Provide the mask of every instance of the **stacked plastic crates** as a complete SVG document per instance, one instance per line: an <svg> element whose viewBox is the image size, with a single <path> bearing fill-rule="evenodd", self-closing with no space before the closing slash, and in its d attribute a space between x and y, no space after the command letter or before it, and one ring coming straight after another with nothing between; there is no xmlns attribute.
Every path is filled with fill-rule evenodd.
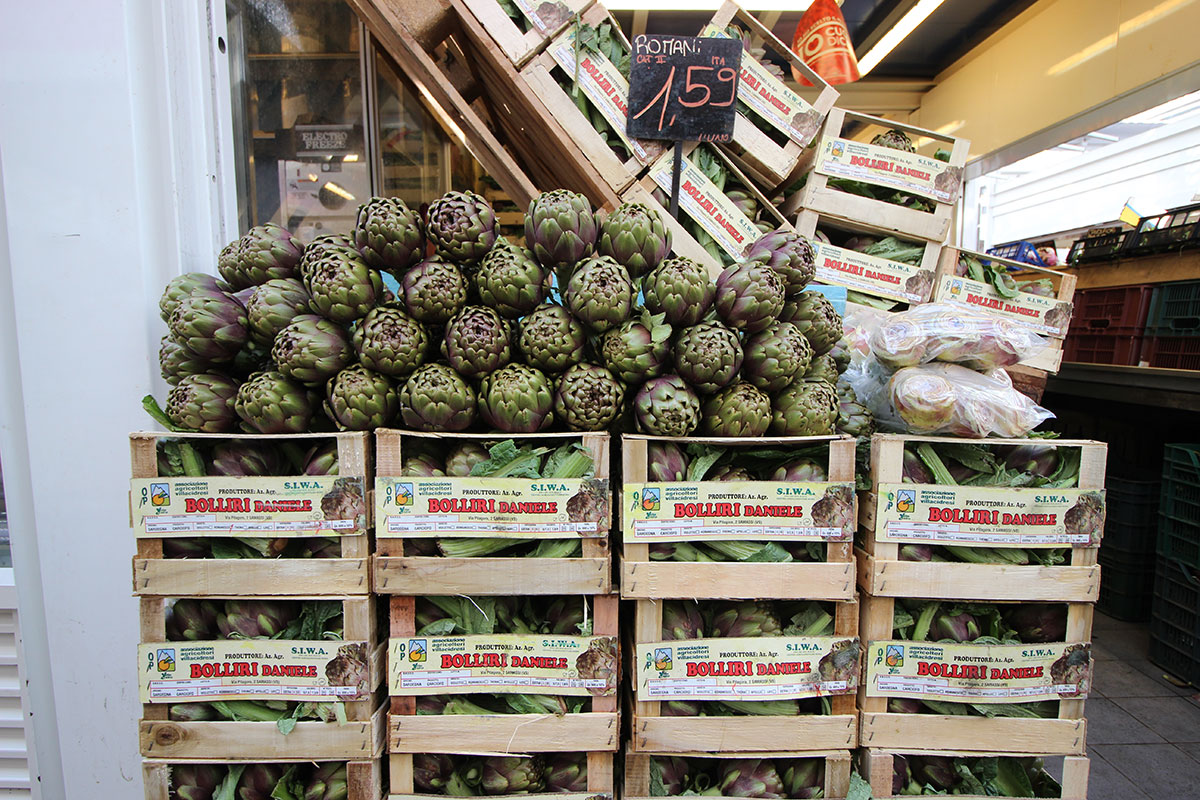
<svg viewBox="0 0 1200 800"><path fill-rule="evenodd" d="M1098 555L1103 572L1098 603L1099 610L1115 618L1127 621L1145 621L1149 616L1153 591L1155 564L1155 541L1157 533L1160 484L1157 480L1132 480L1108 477L1106 487L1107 510L1104 536Z"/></svg>
<svg viewBox="0 0 1200 800"><path fill-rule="evenodd" d="M1151 625L1150 660L1182 679L1200 686L1200 444L1170 444L1165 447L1160 510L1154 597Z"/></svg>

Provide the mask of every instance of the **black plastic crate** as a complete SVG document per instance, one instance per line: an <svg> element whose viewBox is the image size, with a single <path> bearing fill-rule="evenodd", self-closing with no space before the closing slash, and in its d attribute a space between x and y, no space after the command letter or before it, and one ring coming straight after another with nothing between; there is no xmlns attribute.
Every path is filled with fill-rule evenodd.
<svg viewBox="0 0 1200 800"><path fill-rule="evenodd" d="M1156 287L1151 302L1145 328L1146 335L1161 337L1200 337L1200 281L1181 282L1162 284Z"/></svg>
<svg viewBox="0 0 1200 800"><path fill-rule="evenodd" d="M1150 625L1149 659L1173 675L1194 684L1200 685L1200 579L1195 572L1170 559L1160 558L1156 566L1153 601Z"/></svg>
<svg viewBox="0 0 1200 800"><path fill-rule="evenodd" d="M1159 515L1160 519L1157 549L1160 556L1178 561L1191 570L1200 570L1200 445L1184 444L1166 444L1164 448L1163 475Z"/></svg>
<svg viewBox="0 0 1200 800"><path fill-rule="evenodd" d="M1128 254L1137 255L1200 246L1200 203L1171 210L1162 214L1142 218L1136 230L1130 238L1127 247Z"/></svg>
<svg viewBox="0 0 1200 800"><path fill-rule="evenodd" d="M1122 231L1081 238L1073 243L1068 253L1067 264L1075 264L1115 259L1121 255L1132 237L1133 231Z"/></svg>
<svg viewBox="0 0 1200 800"><path fill-rule="evenodd" d="M1143 621L1149 618L1153 597L1154 573L1154 561L1142 560L1126 565L1101 559L1101 585L1097 604L1099 609L1110 616L1126 621Z"/></svg>
<svg viewBox="0 0 1200 800"><path fill-rule="evenodd" d="M1109 476L1106 480L1106 518L1101 553L1106 549L1149 558L1153 556L1159 521L1158 510L1160 499L1160 481L1132 480Z"/></svg>

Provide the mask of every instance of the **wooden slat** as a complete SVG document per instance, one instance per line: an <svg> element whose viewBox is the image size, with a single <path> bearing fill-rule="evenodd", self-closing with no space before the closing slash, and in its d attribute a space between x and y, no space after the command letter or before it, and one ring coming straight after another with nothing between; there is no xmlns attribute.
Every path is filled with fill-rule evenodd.
<svg viewBox="0 0 1200 800"><path fill-rule="evenodd" d="M1098 598L1100 566L1057 566L1053 567L936 562L885 561L859 550L859 585L864 592L887 597L926 597L940 599L990 601L1095 602Z"/></svg>
<svg viewBox="0 0 1200 800"><path fill-rule="evenodd" d="M806 716L682 717L638 717L633 724L634 747L640 752L668 754L683 751L696 751L753 753L786 742L822 750L857 747L857 719L853 713L834 716Z"/></svg>
<svg viewBox="0 0 1200 800"><path fill-rule="evenodd" d="M374 576L376 591L383 594L403 593L415 595L464 594L522 595L531 594L594 594L611 592L611 561L603 558L508 558L490 557L468 558L375 556Z"/></svg>
<svg viewBox="0 0 1200 800"><path fill-rule="evenodd" d="M300 592L313 595L342 595L367 592L369 588L369 558L316 559L298 558L276 559L191 559L135 558L133 562L134 592L143 595L207 597L216 595L283 598ZM364 536L344 538L366 540Z"/></svg>
<svg viewBox="0 0 1200 800"><path fill-rule="evenodd" d="M624 599L687 598L696 597L742 599L782 599L851 600L855 593L854 563L693 563L622 560L621 593Z"/></svg>
<svg viewBox="0 0 1200 800"><path fill-rule="evenodd" d="M465 747L475 752L604 752L617 750L620 740L619 715L615 712L588 712L560 716L530 714L464 715L437 716L433 715L392 715L389 720L388 750L392 753L452 752Z"/></svg>
<svg viewBox="0 0 1200 800"><path fill-rule="evenodd" d="M989 749L1012 755L1080 755L1085 753L1086 719L1050 719L994 718L967 716L863 712L861 716L860 746L893 749L903 748L917 741L925 749Z"/></svg>

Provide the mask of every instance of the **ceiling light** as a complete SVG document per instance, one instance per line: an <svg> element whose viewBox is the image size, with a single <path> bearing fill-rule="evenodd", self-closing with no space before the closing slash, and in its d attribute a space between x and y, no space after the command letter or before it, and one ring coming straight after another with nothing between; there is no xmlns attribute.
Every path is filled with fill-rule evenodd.
<svg viewBox="0 0 1200 800"><path fill-rule="evenodd" d="M860 75L864 76L876 66L944 2L944 0L919 0L900 20L896 25L883 36L858 63Z"/></svg>
<svg viewBox="0 0 1200 800"><path fill-rule="evenodd" d="M723 3L719 0L605 0L604 5L609 11L676 11L680 12L693 11L716 11ZM750 0L740 4L745 10L753 12L761 11L772 12L802 12L811 5L813 0Z"/></svg>

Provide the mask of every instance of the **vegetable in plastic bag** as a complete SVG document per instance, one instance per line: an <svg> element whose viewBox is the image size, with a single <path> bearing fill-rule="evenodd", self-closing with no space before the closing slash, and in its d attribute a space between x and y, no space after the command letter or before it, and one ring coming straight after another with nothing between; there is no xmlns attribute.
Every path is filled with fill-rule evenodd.
<svg viewBox="0 0 1200 800"><path fill-rule="evenodd" d="M885 366L898 369L936 361L955 363L982 371L1013 365L1036 355L1046 347L1046 340L1035 332L1011 320L992 316L958 304L930 303L893 315L879 326L871 336L872 351Z"/></svg>
<svg viewBox="0 0 1200 800"><path fill-rule="evenodd" d="M984 375L958 365L939 363L899 369L887 383L886 401L876 416L882 427L887 424L912 434L943 434L972 438L984 438L992 435L1011 438L1023 437L1054 415L1014 388L1008 375L1000 369Z"/></svg>

